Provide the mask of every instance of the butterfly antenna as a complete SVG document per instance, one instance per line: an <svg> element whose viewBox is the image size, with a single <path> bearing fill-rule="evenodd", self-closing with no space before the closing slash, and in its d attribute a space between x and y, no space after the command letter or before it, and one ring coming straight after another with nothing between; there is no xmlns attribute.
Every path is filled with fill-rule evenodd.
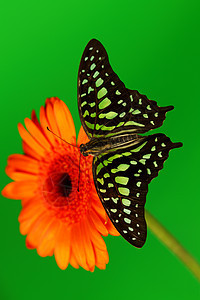
<svg viewBox="0 0 200 300"><path fill-rule="evenodd" d="M81 153L80 151L79 164L79 168L78 181L78 186L77 190L79 193L79 189L80 177L80 169L81 157Z"/></svg>
<svg viewBox="0 0 200 300"><path fill-rule="evenodd" d="M47 130L60 139L66 143L74 147L79 148L79 146L74 145L70 143L63 139L59 136L53 132L47 127Z"/></svg>

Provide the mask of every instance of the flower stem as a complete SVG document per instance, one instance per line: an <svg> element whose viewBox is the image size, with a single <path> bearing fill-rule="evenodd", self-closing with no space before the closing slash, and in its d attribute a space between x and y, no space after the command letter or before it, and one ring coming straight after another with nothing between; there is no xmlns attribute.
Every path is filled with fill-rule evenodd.
<svg viewBox="0 0 200 300"><path fill-rule="evenodd" d="M182 245L173 237L171 233L164 228L148 211L145 211L145 213L147 224L151 231L180 259L188 268L199 281L200 281L200 266L198 262L194 259L188 251L184 249Z"/></svg>

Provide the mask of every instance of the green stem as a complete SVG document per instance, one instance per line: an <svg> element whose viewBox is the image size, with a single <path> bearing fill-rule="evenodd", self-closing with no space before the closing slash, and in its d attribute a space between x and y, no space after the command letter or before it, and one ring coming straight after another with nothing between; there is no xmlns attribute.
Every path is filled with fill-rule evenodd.
<svg viewBox="0 0 200 300"><path fill-rule="evenodd" d="M188 251L184 249L182 245L171 235L171 233L164 228L149 212L145 211L146 221L147 221L147 225L150 229L167 247L186 265L196 278L200 281L200 266L198 262L194 259Z"/></svg>

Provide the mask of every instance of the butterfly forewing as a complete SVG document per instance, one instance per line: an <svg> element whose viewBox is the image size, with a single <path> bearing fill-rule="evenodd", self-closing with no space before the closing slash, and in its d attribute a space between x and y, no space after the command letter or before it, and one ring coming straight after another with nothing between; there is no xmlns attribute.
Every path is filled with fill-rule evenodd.
<svg viewBox="0 0 200 300"><path fill-rule="evenodd" d="M95 157L93 161L93 173L95 185L100 198L108 215L116 228L120 233L128 242L137 247L142 247L146 239L146 224L144 216L144 207L146 200L146 196L148 189L148 183L158 175L158 171L163 168L163 162L167 159L170 149L181 146L181 143L172 143L170 139L163 134L156 134L141 139L140 142L133 147L128 147Z"/></svg>
<svg viewBox="0 0 200 300"><path fill-rule="evenodd" d="M126 130L130 129L136 132L145 132L151 129L161 126L165 118L166 112L174 108L172 106L164 107L158 107L156 102L148 99L146 96L142 95L136 91L127 89L123 83L112 69L110 65L106 51L102 44L93 38L87 45L82 56L78 76L78 102L79 112L82 124L89 138L102 136L121 130Z"/></svg>

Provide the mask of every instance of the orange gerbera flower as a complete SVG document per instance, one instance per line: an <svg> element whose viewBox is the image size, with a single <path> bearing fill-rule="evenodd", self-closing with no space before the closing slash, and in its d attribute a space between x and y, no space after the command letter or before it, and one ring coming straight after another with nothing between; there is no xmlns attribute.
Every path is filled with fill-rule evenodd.
<svg viewBox="0 0 200 300"><path fill-rule="evenodd" d="M76 145L76 136L74 124L70 112L64 102L56 98L51 98L46 100L45 107L41 107L40 114L40 124L33 110L31 119L26 118L25 123L27 130L20 123L18 127L23 143L24 154L14 154L8 157L8 165L6 168L6 173L14 182L9 183L3 190L2 193L7 198L22 200L22 208L19 218L21 234L26 235L26 246L30 249L36 248L39 255L43 257L55 255L56 262L61 269L66 269L69 263L75 268L83 267L85 270L93 271L96 265L99 269L104 269L109 259L105 243L102 236L113 235L119 235L109 219L107 220L104 209L97 195L93 181L92 168L92 156L81 157L80 172L79 167L80 152L78 147L74 147L62 141L47 130L47 126L56 134L71 144ZM81 128L78 136L77 145L87 142L87 137L82 127ZM79 191L77 190L79 180Z"/></svg>

